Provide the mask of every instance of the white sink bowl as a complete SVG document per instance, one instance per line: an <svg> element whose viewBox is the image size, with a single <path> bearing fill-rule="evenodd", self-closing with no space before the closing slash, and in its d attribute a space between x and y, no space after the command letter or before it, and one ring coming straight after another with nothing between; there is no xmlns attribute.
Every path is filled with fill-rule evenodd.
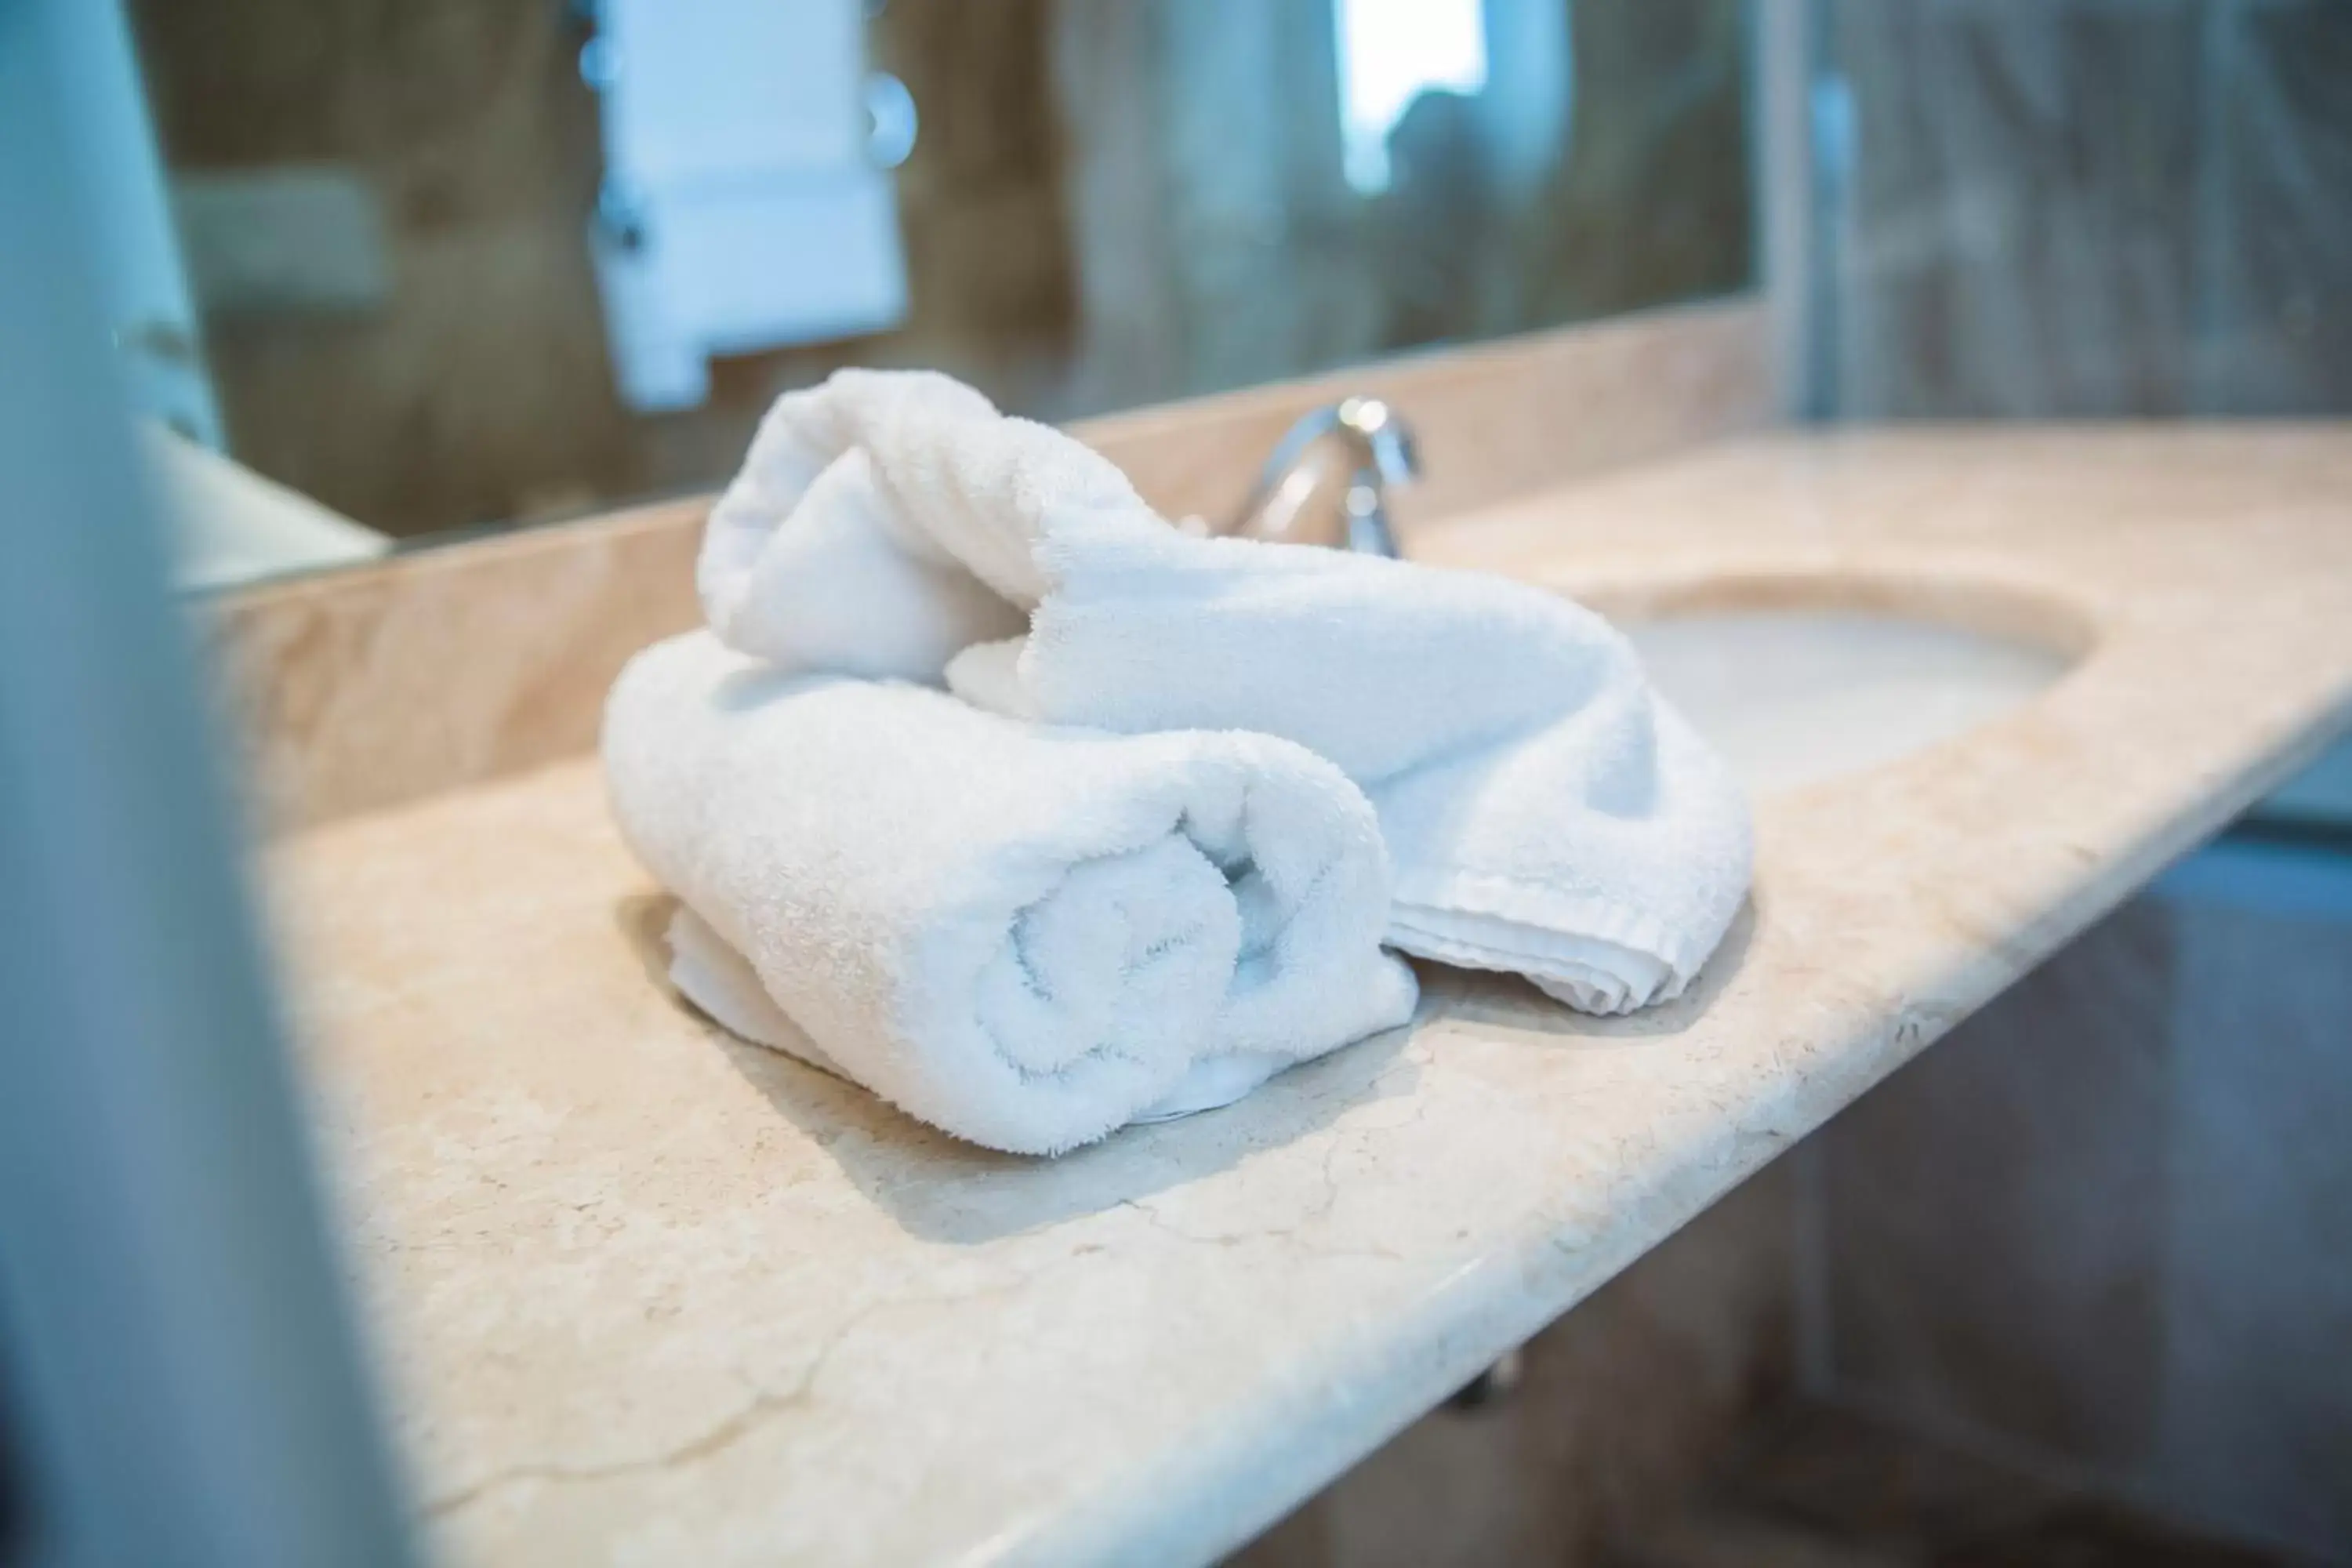
<svg viewBox="0 0 2352 1568"><path fill-rule="evenodd" d="M1802 584L1714 584L1700 591L1647 598L1636 612L1614 614L1660 690L1721 751L1746 784L1758 794L1780 791L1875 766L1963 732L2032 699L2074 664L2090 641L2085 626L2048 605L1937 584L1924 595L1825 579ZM1927 599L1927 614L1910 614L1906 597Z"/></svg>

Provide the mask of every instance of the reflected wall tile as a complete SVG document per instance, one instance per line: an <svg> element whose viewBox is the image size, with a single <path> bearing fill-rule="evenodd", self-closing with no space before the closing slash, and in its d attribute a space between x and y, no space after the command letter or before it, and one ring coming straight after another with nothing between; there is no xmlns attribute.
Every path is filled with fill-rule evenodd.
<svg viewBox="0 0 2352 1568"><path fill-rule="evenodd" d="M1829 61L1853 91L1855 112L1849 178L1828 187L1825 247L1836 279L1827 349L1840 412L1852 416L2060 416L2346 411L2352 399L2352 9L2331 0L2059 0L2028 6L1990 0L1827 0Z"/></svg>
<svg viewBox="0 0 2352 1568"><path fill-rule="evenodd" d="M1752 279L1742 0L1647 0L1640 6L1568 6L1563 0L1485 0L1494 46L1509 49L1492 93L1425 92L1389 141L1431 153L1386 192L1358 192L1343 177L1340 69L1331 0L909 0L867 8L870 58L908 86L922 122L909 157L892 173L908 278L907 321L887 333L722 356L702 406L651 416L616 395L587 237L603 175L598 100L580 79L581 10L549 0L215 0L202 6L139 0L132 5L172 169L265 171L324 161L382 200L391 289L380 306L339 316L213 311L205 326L236 456L366 524L404 537L718 486L769 400L845 364L929 365L966 378L1012 410L1050 421L1323 371L1412 347L1492 338L1670 301L1732 294Z"/></svg>
<svg viewBox="0 0 2352 1568"><path fill-rule="evenodd" d="M2352 409L2352 7L2330 0L2231 0L2210 29L2216 128L2226 162L2225 188L2204 237L2215 272L2213 313L2203 324L2210 344L2205 408L2248 414L2338 412Z"/></svg>
<svg viewBox="0 0 2352 1568"><path fill-rule="evenodd" d="M1517 223L1516 281L1542 320L1576 320L1752 285L1755 213L1748 130L1752 113L1748 5L1740 0L1645 0L1640 5L1571 4L1573 71L1570 144L1553 184Z"/></svg>
<svg viewBox="0 0 2352 1568"><path fill-rule="evenodd" d="M2170 413L2187 406L2189 351L2197 305L2194 216L2205 169L2197 118L2200 32L2198 0L2153 0L2125 5L2074 0L2027 6L1986 0L1831 0L1828 23L1831 58L1853 89L1856 112L1850 175L1835 195L1833 360L1841 413L1861 417Z"/></svg>

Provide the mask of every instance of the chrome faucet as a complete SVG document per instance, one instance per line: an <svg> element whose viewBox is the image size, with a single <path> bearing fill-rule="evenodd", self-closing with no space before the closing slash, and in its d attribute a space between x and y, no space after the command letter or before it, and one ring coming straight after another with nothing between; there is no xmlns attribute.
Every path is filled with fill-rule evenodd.
<svg viewBox="0 0 2352 1568"><path fill-rule="evenodd" d="M1327 437L1336 438L1347 451L1350 467L1342 503L1347 550L1394 558L1398 553L1386 510L1386 489L1411 483L1421 471L1412 434L1395 411L1380 398L1358 395L1311 412L1297 421L1276 445L1250 495L1226 531L1237 536L1279 541L1287 539L1307 500L1319 486L1321 468L1307 461L1312 448Z"/></svg>

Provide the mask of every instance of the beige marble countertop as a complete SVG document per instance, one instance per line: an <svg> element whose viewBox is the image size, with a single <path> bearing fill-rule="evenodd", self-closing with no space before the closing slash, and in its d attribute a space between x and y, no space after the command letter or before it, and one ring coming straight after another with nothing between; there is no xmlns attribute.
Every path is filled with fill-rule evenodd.
<svg viewBox="0 0 2352 1568"><path fill-rule="evenodd" d="M719 1036L667 993L653 946L665 903L617 842L587 759L299 835L271 850L268 872L417 1488L438 1546L490 1563L1202 1561L1260 1529L1906 1059L2263 789L2352 718L2352 431L2266 426L1766 436L1530 498L1423 533L1417 554L1550 581L1622 607L1711 598L1906 605L2064 642L2085 657L2056 687L1981 729L1888 765L1762 801L1756 896L1694 995L1626 1021L1576 1017L1515 981L1430 970L1419 1022L1285 1076L1239 1106L1040 1163L957 1147L817 1072Z"/></svg>

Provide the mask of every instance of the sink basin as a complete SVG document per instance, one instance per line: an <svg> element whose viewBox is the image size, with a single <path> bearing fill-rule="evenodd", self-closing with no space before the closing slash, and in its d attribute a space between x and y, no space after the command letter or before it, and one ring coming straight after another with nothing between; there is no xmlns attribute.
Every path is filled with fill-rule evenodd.
<svg viewBox="0 0 2352 1568"><path fill-rule="evenodd" d="M1714 584L1681 593L1642 595L1631 608L1593 596L1633 641L1657 688L1721 751L1749 789L1760 793L1784 790L1878 765L1970 729L2034 697L2074 665L2091 641L2086 627L2059 609L2012 595L1937 584L1895 586L1826 580L1804 584ZM1926 614L1912 614L1906 599L1925 600Z"/></svg>

